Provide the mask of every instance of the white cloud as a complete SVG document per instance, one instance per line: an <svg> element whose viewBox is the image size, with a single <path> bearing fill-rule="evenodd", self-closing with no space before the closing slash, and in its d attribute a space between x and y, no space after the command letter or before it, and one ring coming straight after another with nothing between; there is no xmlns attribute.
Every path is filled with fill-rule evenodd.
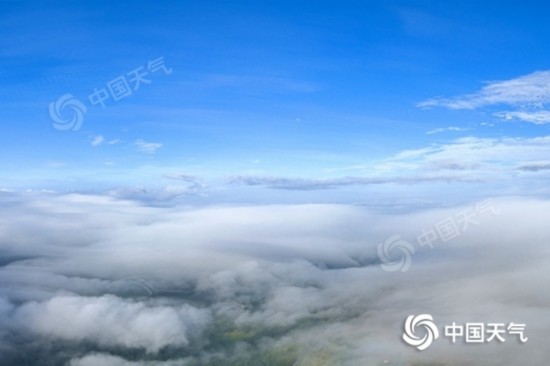
<svg viewBox="0 0 550 366"><path fill-rule="evenodd" d="M426 134L430 135L449 131L454 132L467 131L471 129L467 128L466 128L454 126L450 126L448 127L442 128L438 128L427 131Z"/></svg>
<svg viewBox="0 0 550 366"><path fill-rule="evenodd" d="M138 151L148 154L153 154L164 145L161 143L148 142L141 139L139 139L135 141L135 145L137 146Z"/></svg>
<svg viewBox="0 0 550 366"><path fill-rule="evenodd" d="M491 106L507 105L518 108L518 110L508 112L504 111L493 114L499 118L510 119L518 119L527 122L540 124L550 122L550 118L546 109L547 104L550 102L550 71L536 71L536 72L510 80L490 82L476 93L459 96L451 98L433 98L416 104L419 108L444 107L451 109L460 109L471 110Z"/></svg>
<svg viewBox="0 0 550 366"><path fill-rule="evenodd" d="M475 93L447 99L445 98L436 98L427 100L417 104L420 108L439 106L446 107L452 109L474 109L490 105L502 104L517 105L527 105L540 107L550 102L550 71L538 71L531 74L516 78L504 81L498 81L489 83L479 91Z"/></svg>
<svg viewBox="0 0 550 366"><path fill-rule="evenodd" d="M143 348L150 352L157 352L162 348L168 346L185 346L189 344L188 335L191 329L195 332L206 325L210 320L209 312L184 305L176 307L170 306L147 306L143 303L124 300L110 295L99 297L85 297L70 295L57 295L47 301L39 302L30 302L18 308L14 316L15 321L32 332L44 337L80 342L89 341L108 346L120 346L130 348Z"/></svg>
<svg viewBox="0 0 550 366"><path fill-rule="evenodd" d="M512 120L516 119L537 124L545 124L550 123L550 111L546 110L541 110L539 111L508 111L498 112L494 113L495 116L506 120Z"/></svg>
<svg viewBox="0 0 550 366"><path fill-rule="evenodd" d="M475 167L478 173L486 175L505 173L509 172L511 167L522 164L539 161L550 156L550 136L529 138L511 138L507 137L499 138L486 138L468 137L460 138L444 144L433 144L427 147L402 151L391 158L386 160L384 164L395 164L401 169L406 166L409 170L423 169L436 163L444 162L448 163L452 162L464 166Z"/></svg>
<svg viewBox="0 0 550 366"><path fill-rule="evenodd" d="M98 136L94 136L92 140L91 145L94 147L100 146L105 140L105 138L103 136L99 135Z"/></svg>
<svg viewBox="0 0 550 366"><path fill-rule="evenodd" d="M321 365L404 364L474 364L482 358L487 366L506 364L543 365L550 356L546 343L550 324L549 293L539 289L550 281L550 230L547 224L549 201L510 198L491 201L500 214L482 213L455 239L435 242L433 250L419 245L408 273L383 272L376 255L376 245L396 233L413 244L420 233L460 214L474 205L395 214L381 214L359 206L337 205L274 205L241 207L173 208L154 207L100 196L35 194L31 196L3 193L0 197L0 247L3 262L0 271L0 364L54 364L123 366L245 364L317 364ZM399 342L404 320L409 314L431 313L438 324L471 321L526 322L529 342L523 345L510 341L495 347L487 345L474 346L438 341L426 352L418 352Z"/></svg>

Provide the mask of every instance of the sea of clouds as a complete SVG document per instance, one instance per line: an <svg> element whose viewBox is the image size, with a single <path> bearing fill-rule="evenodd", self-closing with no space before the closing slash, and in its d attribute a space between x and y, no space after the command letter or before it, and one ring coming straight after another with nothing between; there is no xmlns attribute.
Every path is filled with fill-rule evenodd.
<svg viewBox="0 0 550 366"><path fill-rule="evenodd" d="M0 192L0 365L136 366L141 365L490 365L543 365L550 357L548 338L550 334L550 201L529 198L495 198L490 202L495 212L487 211L452 240L435 242L433 248L417 245L408 270L391 272L382 270L376 246L395 234L414 244L419 233L465 210L468 206L392 213L351 205L327 205L183 206L161 207L99 195L4 192ZM526 323L526 344L509 339L502 344L453 344L441 338L423 353L402 342L403 322L408 315L430 313L439 324L474 322Z"/></svg>

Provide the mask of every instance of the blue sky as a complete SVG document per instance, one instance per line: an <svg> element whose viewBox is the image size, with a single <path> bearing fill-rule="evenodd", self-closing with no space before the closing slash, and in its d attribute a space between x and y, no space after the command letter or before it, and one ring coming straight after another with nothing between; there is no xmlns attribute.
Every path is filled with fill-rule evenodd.
<svg viewBox="0 0 550 366"><path fill-rule="evenodd" d="M130 197L151 194L164 198L184 196L189 200L362 201L391 196L412 202L489 193L501 195L549 194L545 184L550 167L549 114L545 108L550 100L547 42L550 36L547 21L550 9L544 2L531 1L515 3L463 1L441 3L425 1L227 1L143 1L114 3L105 1L1 1L0 6L0 188L12 190L107 191ZM129 74L141 66L149 81L119 100L107 99L103 108L90 102L88 96L122 75L132 88ZM68 94L87 108L77 129L60 131L51 116L50 104L58 102L58 118L70 121L76 111L70 105L62 107L58 98ZM148 63L161 58L168 71L148 69Z"/></svg>

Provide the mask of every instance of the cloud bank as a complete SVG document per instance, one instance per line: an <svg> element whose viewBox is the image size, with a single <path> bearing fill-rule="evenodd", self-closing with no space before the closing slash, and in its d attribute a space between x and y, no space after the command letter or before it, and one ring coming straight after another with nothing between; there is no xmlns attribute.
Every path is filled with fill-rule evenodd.
<svg viewBox="0 0 550 366"><path fill-rule="evenodd" d="M541 365L550 357L546 338L550 329L550 295L542 290L550 279L550 231L547 224L549 201L517 198L494 199L499 215L486 215L454 239L436 244L434 248L418 247L408 272L384 272L376 252L377 245L396 233L412 243L421 231L463 211L465 207L426 210L400 214L385 214L357 206L339 205L287 205L187 207L154 207L110 197L86 195L64 195L0 192L0 364L89 366L180 365L400 365L475 364L483 361L483 365ZM475 321L527 323L528 342L480 345L450 344L442 339L421 353L400 342L404 320L410 314L431 313L439 323Z"/></svg>

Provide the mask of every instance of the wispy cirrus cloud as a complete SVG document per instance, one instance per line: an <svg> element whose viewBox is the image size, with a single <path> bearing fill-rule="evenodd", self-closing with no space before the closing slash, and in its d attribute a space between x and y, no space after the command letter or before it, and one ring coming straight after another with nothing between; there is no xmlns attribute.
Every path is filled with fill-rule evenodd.
<svg viewBox="0 0 550 366"><path fill-rule="evenodd" d="M511 111L500 111L493 113L497 117L507 119L517 119L526 122L539 124L550 123L550 113L546 108L550 100L550 70L537 71L530 74L507 80L490 82L478 91L474 93L452 97L451 98L439 97L429 99L416 104L419 108L442 107L458 110L472 110L490 106L507 105L518 109Z"/></svg>
<svg viewBox="0 0 550 366"><path fill-rule="evenodd" d="M550 71L538 71L530 74L509 80L490 82L484 87L476 93L459 96L451 98L435 98L424 101L417 104L418 107L433 107L440 106L452 109L473 109L490 105L502 104L517 105L528 105L540 107L550 102Z"/></svg>
<svg viewBox="0 0 550 366"><path fill-rule="evenodd" d="M388 158L349 168L357 172L356 174L339 177L318 178L275 175L237 175L228 178L226 182L231 185L257 186L279 190L309 191L335 189L356 186L366 186L396 184L405 185L418 185L434 183L461 183L502 182L514 179L520 185L522 177L517 174L521 172L537 172L541 174L550 169L550 165L546 160L550 153L550 136L534 137L521 137L483 138L470 136L455 139L445 143L432 144L414 149L403 150Z"/></svg>
<svg viewBox="0 0 550 366"><path fill-rule="evenodd" d="M508 111L498 112L494 113L495 116L506 120L519 120L536 124L545 124L550 123L550 111L546 110L532 111L521 110L523 111Z"/></svg>
<svg viewBox="0 0 550 366"><path fill-rule="evenodd" d="M452 175L426 175L406 176L380 177L347 177L328 179L314 179L264 176L238 176L230 178L228 184L239 184L251 186L264 186L272 189L291 190L305 190L303 191L329 189L350 186L370 185L389 184L393 183L402 184L414 184L430 182L473 181L473 179L464 176Z"/></svg>
<svg viewBox="0 0 550 366"><path fill-rule="evenodd" d="M426 134L430 135L435 134L446 132L458 132L471 130L469 128L453 126L448 126L450 127L445 127L433 129L426 132Z"/></svg>
<svg viewBox="0 0 550 366"><path fill-rule="evenodd" d="M433 144L429 146L416 149L404 150L385 160L386 165L393 165L410 169L426 169L431 167L437 169L464 168L475 169L479 172L484 172L488 175L506 171L519 165L535 163L542 161L550 154L550 136L543 136L530 138L526 137L514 137L490 138L468 137L459 138L443 144Z"/></svg>
<svg viewBox="0 0 550 366"><path fill-rule="evenodd" d="M105 139L104 136L100 135L96 136L92 136L91 146L95 147L99 146L104 143Z"/></svg>
<svg viewBox="0 0 550 366"><path fill-rule="evenodd" d="M148 154L155 154L157 150L163 147L163 143L148 142L141 139L137 139L134 143L139 151Z"/></svg>
<svg viewBox="0 0 550 366"><path fill-rule="evenodd" d="M170 174L165 174L163 177L167 179L172 180L181 181L191 183L198 186L201 186L200 182L202 182L201 178L194 175L187 174L183 173L168 173Z"/></svg>

